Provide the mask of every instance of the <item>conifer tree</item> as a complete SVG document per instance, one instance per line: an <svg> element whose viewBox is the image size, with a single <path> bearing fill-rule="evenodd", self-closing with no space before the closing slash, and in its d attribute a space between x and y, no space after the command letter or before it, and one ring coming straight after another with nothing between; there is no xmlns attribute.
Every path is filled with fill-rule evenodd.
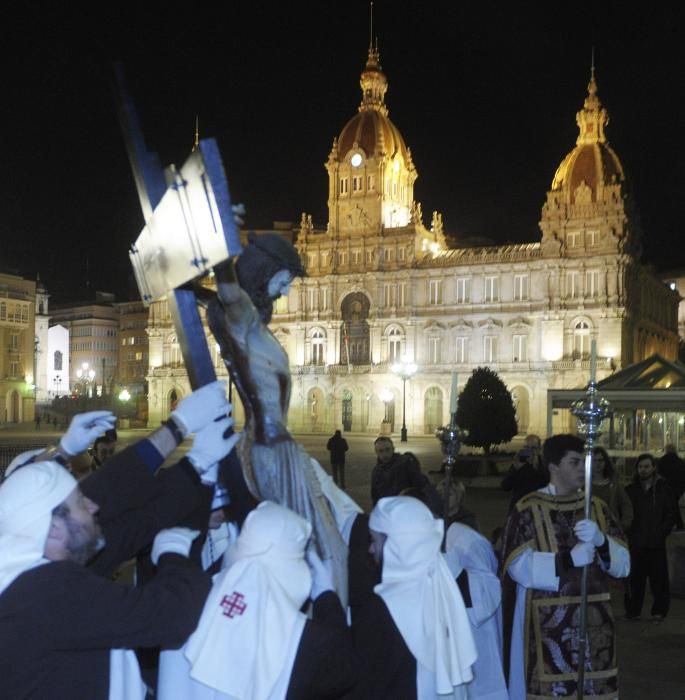
<svg viewBox="0 0 685 700"><path fill-rule="evenodd" d="M472 373L459 397L457 407L457 425L469 434L464 438L464 444L483 448L486 454L489 454L491 446L510 441L518 433L514 407L511 394L496 372L486 367L478 367Z"/></svg>

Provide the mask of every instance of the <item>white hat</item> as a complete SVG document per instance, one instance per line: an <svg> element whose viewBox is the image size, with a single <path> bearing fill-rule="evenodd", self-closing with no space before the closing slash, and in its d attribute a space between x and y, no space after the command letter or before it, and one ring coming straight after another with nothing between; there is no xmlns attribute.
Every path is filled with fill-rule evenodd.
<svg viewBox="0 0 685 700"><path fill-rule="evenodd" d="M31 463L32 459L41 453L45 452L45 448L40 448L22 452L13 459L5 470L5 478L7 477L15 470L19 467Z"/></svg>
<svg viewBox="0 0 685 700"><path fill-rule="evenodd" d="M55 462L35 462L15 470L0 486L0 551L2 555L0 562L0 593L21 573L43 562L44 550L54 508L63 502L78 485L73 476L63 467Z"/></svg>

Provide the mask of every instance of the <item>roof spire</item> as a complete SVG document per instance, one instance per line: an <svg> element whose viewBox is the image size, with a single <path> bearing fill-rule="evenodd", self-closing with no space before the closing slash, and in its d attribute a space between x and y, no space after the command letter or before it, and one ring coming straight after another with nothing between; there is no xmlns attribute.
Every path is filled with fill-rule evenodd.
<svg viewBox="0 0 685 700"><path fill-rule="evenodd" d="M369 50L370 52L373 47L373 1L371 1L370 4L370 24L369 45Z"/></svg>
<svg viewBox="0 0 685 700"><path fill-rule="evenodd" d="M388 111L383 100L388 87L386 77L383 72L380 63L377 37L374 48L373 33L373 2L370 2L370 40L366 65L361 75L360 84L363 96L362 102L359 107L359 111L374 110L387 116Z"/></svg>
<svg viewBox="0 0 685 700"><path fill-rule="evenodd" d="M577 113L576 118L580 131L576 144L580 144L606 143L604 129L610 120L606 110L602 105L597 94L597 85L595 77L594 48L593 46L590 80L587 87L588 94L584 101L583 109Z"/></svg>

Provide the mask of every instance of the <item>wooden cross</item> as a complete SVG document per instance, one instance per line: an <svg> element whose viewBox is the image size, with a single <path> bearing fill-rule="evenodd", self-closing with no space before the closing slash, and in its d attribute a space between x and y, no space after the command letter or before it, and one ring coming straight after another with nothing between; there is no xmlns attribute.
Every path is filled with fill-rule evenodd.
<svg viewBox="0 0 685 700"><path fill-rule="evenodd" d="M217 264L242 252L239 233L234 220L228 186L218 146L214 139L202 139L179 170L173 164L163 171L156 155L146 149L137 114L127 89L122 66L114 65L115 95L122 129L145 221L145 227L131 248L130 255L142 301L147 305L166 295L192 390L216 380L216 373L205 337L194 291L183 287L193 280L205 275Z"/></svg>

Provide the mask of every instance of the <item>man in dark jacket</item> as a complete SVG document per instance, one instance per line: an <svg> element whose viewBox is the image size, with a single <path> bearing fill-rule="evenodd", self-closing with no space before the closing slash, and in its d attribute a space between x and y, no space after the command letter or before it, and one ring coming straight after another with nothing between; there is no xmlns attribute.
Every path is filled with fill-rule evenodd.
<svg viewBox="0 0 685 700"><path fill-rule="evenodd" d="M372 504L376 504L380 498L400 495L407 489L427 490L430 502L429 506L436 512L440 512L441 502L427 476L422 473L418 459L411 453L395 453L393 441L389 437L381 436L374 441L374 446L377 457L377 462L372 472L371 481L371 492Z"/></svg>
<svg viewBox="0 0 685 700"><path fill-rule="evenodd" d="M539 436L532 434L526 437L524 448L519 451L514 462L501 483L501 488L511 493L509 512L513 510L516 503L524 496L543 487L548 483L548 479L541 469L540 448L540 440Z"/></svg>
<svg viewBox="0 0 685 700"><path fill-rule="evenodd" d="M634 481L626 487L626 491L632 502L634 513L632 525L628 534L631 560L630 586L625 598L626 615L630 620L640 617L644 599L646 583L648 577L654 600L651 610L652 618L656 623L662 621L668 613L670 601L669 576L665 541L676 522L677 503L674 494L663 477L657 473L655 458L650 454L642 454L637 459Z"/></svg>
<svg viewBox="0 0 685 700"><path fill-rule="evenodd" d="M677 502L685 491L685 461L679 457L676 448L673 444L668 444L664 450L664 454L658 461L657 465L658 473L664 478L674 494ZM676 529L684 529L683 520L679 509L676 510Z"/></svg>
<svg viewBox="0 0 685 700"><path fill-rule="evenodd" d="M330 461L332 469L334 482L343 489L345 488L345 454L348 450L348 443L342 436L340 430L336 430L334 434L327 442L327 449L330 453Z"/></svg>

